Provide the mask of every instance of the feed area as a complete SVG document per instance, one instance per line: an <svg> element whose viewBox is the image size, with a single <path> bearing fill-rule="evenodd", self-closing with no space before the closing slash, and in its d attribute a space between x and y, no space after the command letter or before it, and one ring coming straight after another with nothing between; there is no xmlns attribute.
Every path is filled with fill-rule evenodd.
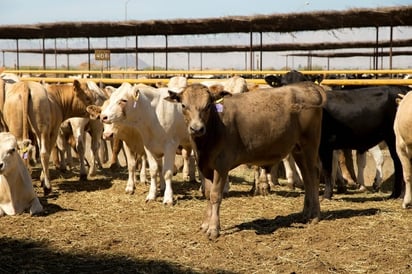
<svg viewBox="0 0 412 274"><path fill-rule="evenodd" d="M369 192L360 193L351 188L346 194L335 194L332 200L322 200L321 205L322 220L317 225L300 223L304 192L300 189L289 190L284 179L268 196L249 196L253 179L252 170L242 165L230 172L231 189L221 206L221 236L215 241L208 240L199 230L206 202L199 191L199 183L184 182L180 173L174 176L174 186L175 205L171 207L162 205L160 194L155 202L145 203L148 186L138 183L135 194L129 195L124 192L127 176L127 169L110 170L106 167L87 181L79 181L78 168L71 172L61 173L51 168L53 191L50 196L44 197L38 179L34 180L39 198L45 210L44 215L31 217L27 214L0 217L0 273L225 273L412 273L412 238L410 232L412 221L411 211L402 209L400 199L388 200L391 190L393 167L388 151L384 149L384 182L380 193ZM366 183L371 186L375 172L373 159L367 155ZM40 166L33 168L33 178L39 178Z"/></svg>

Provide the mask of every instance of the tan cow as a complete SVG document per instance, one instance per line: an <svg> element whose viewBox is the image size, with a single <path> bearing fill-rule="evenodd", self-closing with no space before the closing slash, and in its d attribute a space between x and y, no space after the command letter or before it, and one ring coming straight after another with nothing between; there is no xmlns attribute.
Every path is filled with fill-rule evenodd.
<svg viewBox="0 0 412 274"><path fill-rule="evenodd" d="M267 89L253 93L245 93L224 97L228 93L224 91L216 95L211 94L206 86L198 84L189 85L182 93L170 93L169 100L181 103L183 112L197 160L199 171L204 175L208 203L201 228L211 240L217 238L220 232L220 205L222 200L224 187L229 171L239 165L247 163L262 166L279 162L291 152L301 170L305 186L305 194L303 212L304 217L308 220L318 221L320 217L319 190L318 150L320 141L322 113L322 107L327 99L323 88L308 82L303 82L279 88Z"/></svg>
<svg viewBox="0 0 412 274"><path fill-rule="evenodd" d="M400 102L398 108L395 118L394 123L394 130L396 138L396 150L402 165L403 176L405 183L405 192L402 207L407 208L411 206L412 200L412 168L411 164L412 156L412 135L411 131L412 125L412 93L408 92Z"/></svg>
<svg viewBox="0 0 412 274"><path fill-rule="evenodd" d="M20 156L18 153L17 140L10 132L1 132L0 135L0 216L20 214L29 209L31 215L39 213L43 211L43 208L33 188L31 177Z"/></svg>
<svg viewBox="0 0 412 274"><path fill-rule="evenodd" d="M4 106L4 118L9 130L18 140L27 139L29 130L36 136L42 168L41 179L45 196L51 192L51 188L49 172L49 160L51 151L55 144L59 128L62 121L72 117L83 117L87 116L86 108L92 101L92 96L85 83L81 83L75 79L72 85L66 84L56 84L44 86L39 83L30 81L17 83L12 86L7 94Z"/></svg>

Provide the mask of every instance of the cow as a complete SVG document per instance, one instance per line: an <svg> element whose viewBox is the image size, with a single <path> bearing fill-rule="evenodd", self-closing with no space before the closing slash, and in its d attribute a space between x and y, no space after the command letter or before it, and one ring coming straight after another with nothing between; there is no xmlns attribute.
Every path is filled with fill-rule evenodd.
<svg viewBox="0 0 412 274"><path fill-rule="evenodd" d="M390 198L397 198L402 195L403 180L402 177L402 168L395 147L395 138L393 128L393 123L397 107L396 102L397 93L405 94L409 89L404 86L373 86L368 87L332 90L330 88L327 94L328 100L324 107L322 125L322 135L319 154L322 162L325 184L324 198L331 199L333 194L333 150L342 149L354 149L361 153L365 153L369 149L383 141L388 145L389 151L394 163L395 173L395 181ZM280 83L284 84L293 81L312 80L298 71L292 70L277 81L267 77L265 79L269 85L276 83ZM338 192L346 192L346 186L338 179ZM375 190L379 188L378 182L379 178L374 183Z"/></svg>
<svg viewBox="0 0 412 274"><path fill-rule="evenodd" d="M99 155L99 147L100 147L103 130L101 122L84 117L71 117L60 126L65 126L71 128L71 134L66 137L74 136L76 153L78 153L80 166L79 177L80 180L87 180L87 176L94 176L98 167L100 168L102 165ZM95 105L102 105L103 103L109 96L92 81L87 81L87 87L92 93L94 98L92 103ZM87 172L85 164L86 142L86 134L89 133L91 138L91 146L92 153L90 153L91 159L89 163L89 171ZM64 139L59 141L59 143L63 143L60 147L60 149L65 149L65 151L61 151L60 155L63 157L64 153L69 154L70 152L69 146L64 143L68 141ZM64 138L64 134L59 134L57 138ZM71 159L70 154L68 158Z"/></svg>
<svg viewBox="0 0 412 274"><path fill-rule="evenodd" d="M404 94L410 89L405 86L375 86L357 89L345 90L334 90L327 93L327 102L324 107L321 141L319 152L324 172L325 182L324 198L331 199L333 194L333 186L331 180L333 150L340 149L354 149L362 153L381 142L385 141L394 164L395 176L392 192L389 198L397 198L401 196L403 188L402 167L398 156L396 152L395 137L393 126L395 116L397 108L396 99L398 94ZM338 192L345 192L345 185L338 185Z"/></svg>
<svg viewBox="0 0 412 274"><path fill-rule="evenodd" d="M159 169L157 159L163 158L163 165L161 175L164 179L165 183L165 189L163 199L163 203L169 205L173 205L173 199L172 180L174 169L174 162L177 149L180 145L191 151L189 138L180 106L162 99L168 95L168 88L155 88L140 84L132 86L128 83L124 83L109 97L109 104L101 111L100 118L103 123L117 123L132 126L137 128L142 138L149 165L151 181L150 185L149 192L146 198L147 203L156 199L157 186L156 183L156 175Z"/></svg>
<svg viewBox="0 0 412 274"><path fill-rule="evenodd" d="M407 208L411 206L412 198L412 168L411 164L412 156L412 135L411 131L412 125L412 93L407 93L400 102L398 108L393 125L396 138L396 151L401 163L403 172L403 176L405 183L405 193L403 198L402 207Z"/></svg>
<svg viewBox="0 0 412 274"><path fill-rule="evenodd" d="M0 135L0 216L21 214L28 209L31 215L39 214L44 210L34 190L31 177L18 152L17 140L14 135L8 132L1 132Z"/></svg>
<svg viewBox="0 0 412 274"><path fill-rule="evenodd" d="M199 84L192 84L180 93L169 92L169 97L165 98L181 105L199 169L205 181L206 195L208 202L201 230L211 239L216 239L220 233L220 208L225 183L230 170L241 164L265 165L278 163L291 152L294 156L301 170L305 185L305 193L303 215L306 220L319 221L320 215L319 193L318 152L321 130L322 110L326 97L323 88L310 82L303 82L275 89L266 89L253 93L243 93L231 96L228 92L211 93L206 86Z"/></svg>
<svg viewBox="0 0 412 274"><path fill-rule="evenodd" d="M31 81L24 81L13 84L7 94L4 106L3 116L9 131L19 140L27 139L29 131L35 135L39 151L42 168L41 178L44 194L48 195L52 189L50 182L49 169L49 164L50 154L55 144L59 128L62 121L72 117L84 117L87 115L86 108L92 101L92 95L84 82L80 83L78 80L74 80L72 84L53 84L45 86L39 83Z"/></svg>

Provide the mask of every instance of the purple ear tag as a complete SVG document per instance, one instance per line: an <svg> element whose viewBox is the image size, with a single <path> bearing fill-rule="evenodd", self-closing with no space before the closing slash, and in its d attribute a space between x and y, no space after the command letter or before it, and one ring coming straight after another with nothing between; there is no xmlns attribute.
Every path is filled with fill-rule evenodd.
<svg viewBox="0 0 412 274"><path fill-rule="evenodd" d="M134 101L133 106L133 108L136 108L137 102L138 101Z"/></svg>
<svg viewBox="0 0 412 274"><path fill-rule="evenodd" d="M219 103L217 103L216 102L215 107L218 113L219 111L219 113L222 112L223 112L223 104Z"/></svg>

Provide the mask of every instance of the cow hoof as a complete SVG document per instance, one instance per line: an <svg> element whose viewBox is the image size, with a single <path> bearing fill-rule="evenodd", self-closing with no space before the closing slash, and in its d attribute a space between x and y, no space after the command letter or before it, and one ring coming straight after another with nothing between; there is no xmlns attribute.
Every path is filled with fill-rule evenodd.
<svg viewBox="0 0 412 274"><path fill-rule="evenodd" d="M126 189L125 192L125 193L129 195L133 195L134 193L134 189L130 190Z"/></svg>
<svg viewBox="0 0 412 274"><path fill-rule="evenodd" d="M78 180L83 181L87 181L87 174L81 174L80 177L80 179Z"/></svg>
<svg viewBox="0 0 412 274"><path fill-rule="evenodd" d="M367 188L365 186L361 185L358 190L360 192L366 192L367 190Z"/></svg>
<svg viewBox="0 0 412 274"><path fill-rule="evenodd" d="M345 186L337 186L337 193L340 194L345 194L347 191L347 187Z"/></svg>
<svg viewBox="0 0 412 274"><path fill-rule="evenodd" d="M166 206L170 206L170 207L174 205L173 201L165 201L162 203Z"/></svg>
<svg viewBox="0 0 412 274"><path fill-rule="evenodd" d="M43 187L44 196L48 196L51 192L52 191L51 188Z"/></svg>
<svg viewBox="0 0 412 274"><path fill-rule="evenodd" d="M219 230L217 229L208 229L207 234L208 239L214 241L219 237Z"/></svg>

